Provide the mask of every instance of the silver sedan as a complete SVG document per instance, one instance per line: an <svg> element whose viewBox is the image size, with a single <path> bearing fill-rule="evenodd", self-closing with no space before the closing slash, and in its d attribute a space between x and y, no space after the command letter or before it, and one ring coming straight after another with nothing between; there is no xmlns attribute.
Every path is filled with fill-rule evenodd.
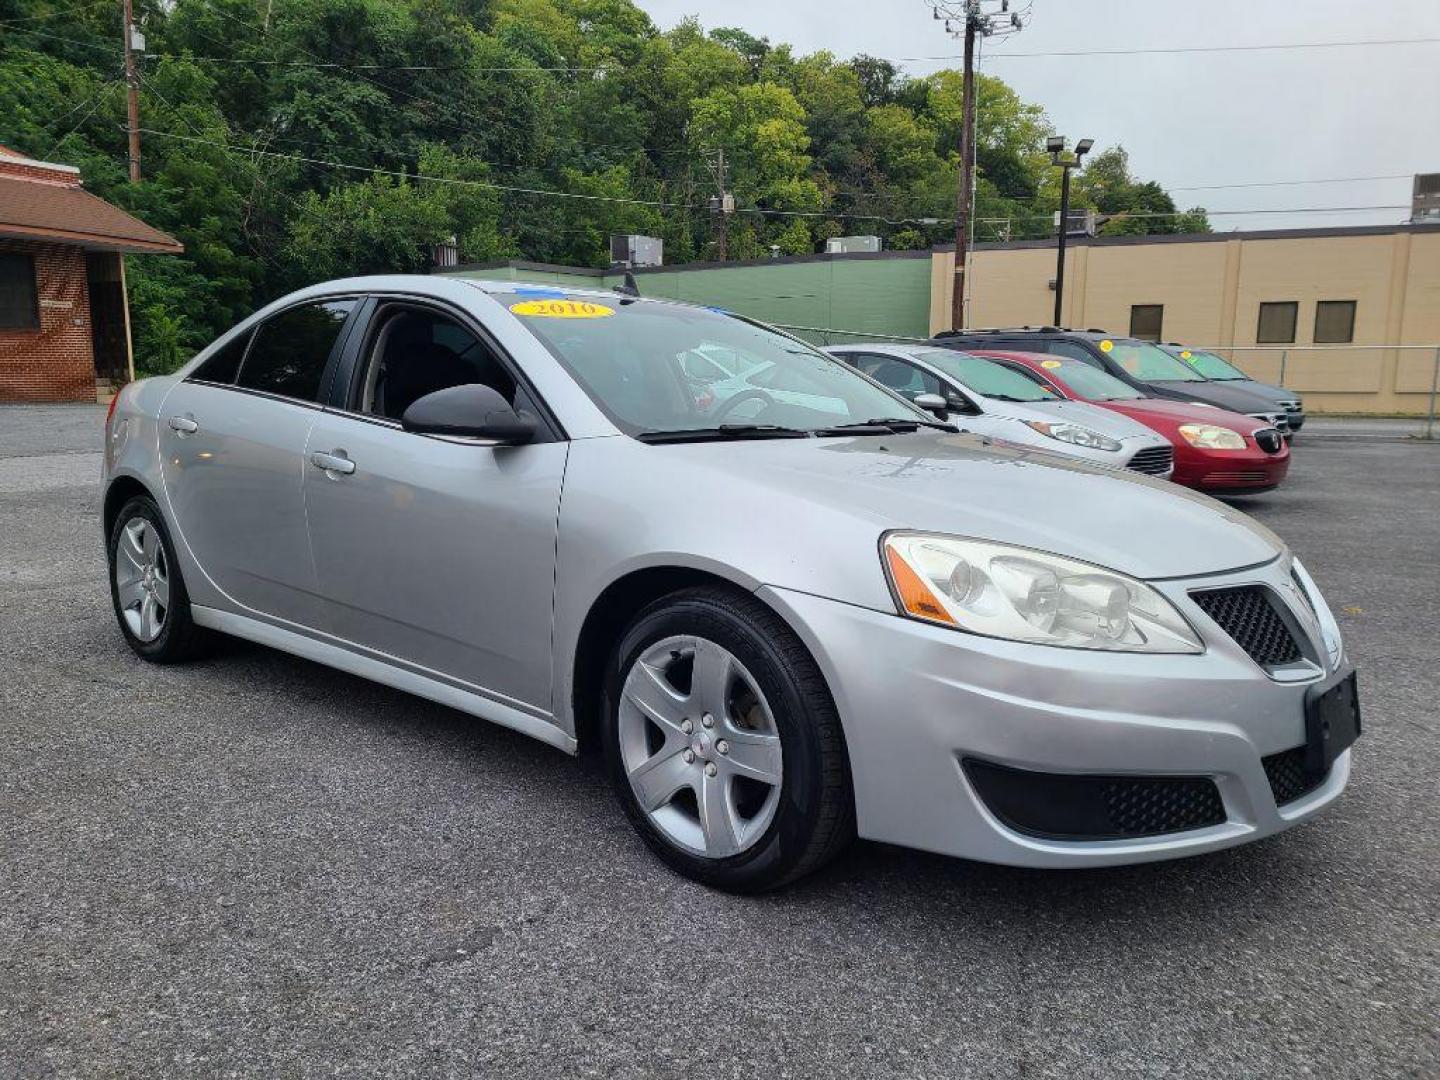
<svg viewBox="0 0 1440 1080"><path fill-rule="evenodd" d="M1153 479L963 434L806 343L730 313L624 294L400 275L336 281L286 296L235 327L173 375L127 385L107 418L103 517L119 631L138 654L160 664L194 657L221 634L242 637L433 699L570 751L603 752L622 809L655 853L678 872L732 891L772 889L819 867L856 835L954 855L1027 866L1102 866L1205 852L1273 834L1311 815L1341 794L1359 724L1353 677L1334 620L1310 577L1277 537L1232 509ZM757 379L696 379L689 357L724 356Z"/></svg>
<svg viewBox="0 0 1440 1080"><path fill-rule="evenodd" d="M1168 478L1174 471L1174 449L1171 443L1153 430L1129 418L1087 402L1065 400L1047 388L991 360L952 349L913 344L869 343L830 347L826 350L913 401L926 394L943 399L943 412L967 430L1078 457L1100 464Z"/></svg>

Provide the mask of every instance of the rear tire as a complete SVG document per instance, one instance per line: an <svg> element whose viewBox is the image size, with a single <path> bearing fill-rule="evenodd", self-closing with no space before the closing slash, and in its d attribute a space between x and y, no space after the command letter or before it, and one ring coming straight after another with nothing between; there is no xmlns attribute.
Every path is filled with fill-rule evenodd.
<svg viewBox="0 0 1440 1080"><path fill-rule="evenodd" d="M133 651L148 661L165 664L183 662L202 653L209 636L193 623L188 595L175 551L159 509L149 495L138 495L124 503L112 528L107 547L110 588L113 607L123 636Z"/></svg>
<svg viewBox="0 0 1440 1080"><path fill-rule="evenodd" d="M776 889L818 869L842 851L854 836L854 810L847 755L838 714L822 674L803 644L773 611L749 594L716 586L686 590L655 602L639 614L622 637L606 669L602 732L610 780L625 813L652 851L675 871L707 885L740 894Z"/></svg>

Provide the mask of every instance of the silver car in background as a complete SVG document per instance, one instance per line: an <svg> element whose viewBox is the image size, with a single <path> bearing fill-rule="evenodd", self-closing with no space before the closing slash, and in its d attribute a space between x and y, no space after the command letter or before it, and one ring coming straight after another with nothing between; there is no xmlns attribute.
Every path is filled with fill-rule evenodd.
<svg viewBox="0 0 1440 1080"><path fill-rule="evenodd" d="M1278 537L1238 512L1155 479L957 432L841 362L791 337L732 314L629 295L430 277L388 276L326 282L283 298L241 323L173 375L129 384L106 422L103 517L114 611L129 647L157 664L193 658L218 634L235 635L427 697L573 752L599 749L623 812L662 861L697 880L738 892L775 888L821 866L855 835L965 857L1036 867L1092 867L1201 853L1271 835L1315 814L1345 788L1359 722L1353 670L1317 586ZM750 384L698 401L684 359L696 349L772 373L785 398Z"/></svg>
<svg viewBox="0 0 1440 1080"><path fill-rule="evenodd" d="M910 400L925 393L943 398L950 418L967 430L1088 460L1100 464L1166 478L1173 472L1173 447L1162 435L1131 419L1087 403L1066 400L995 362L955 350L925 345L870 343L826 347L828 351Z"/></svg>

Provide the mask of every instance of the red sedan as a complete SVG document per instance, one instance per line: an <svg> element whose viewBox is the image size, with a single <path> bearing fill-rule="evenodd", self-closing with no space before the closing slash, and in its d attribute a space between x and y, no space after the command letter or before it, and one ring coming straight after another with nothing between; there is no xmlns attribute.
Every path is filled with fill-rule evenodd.
<svg viewBox="0 0 1440 1080"><path fill-rule="evenodd" d="M1000 362L1028 376L1067 399L1085 401L1124 414L1165 436L1175 447L1173 482L1213 494L1242 495L1273 490L1286 476L1290 460L1289 448L1280 433L1250 417L1210 406L1147 397L1125 383L1083 361L1052 355L1023 352L972 350L975 354Z"/></svg>

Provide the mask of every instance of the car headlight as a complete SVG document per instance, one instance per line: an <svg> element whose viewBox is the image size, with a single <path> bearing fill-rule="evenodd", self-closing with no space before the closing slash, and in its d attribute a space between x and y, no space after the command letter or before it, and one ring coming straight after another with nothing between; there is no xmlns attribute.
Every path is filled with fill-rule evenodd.
<svg viewBox="0 0 1440 1080"><path fill-rule="evenodd" d="M1031 420L1023 422L1031 429L1056 440L1080 446L1107 451L1117 451L1121 449L1120 443L1097 432L1072 423Z"/></svg>
<svg viewBox="0 0 1440 1080"><path fill-rule="evenodd" d="M1164 597L1142 582L1110 570L1055 555L999 543L912 532L887 533L882 546L889 580L902 615L994 638L1065 647L1128 652L1167 653L1200 653L1204 647L1194 630Z"/></svg>
<svg viewBox="0 0 1440 1080"><path fill-rule="evenodd" d="M1184 424L1178 429L1183 438L1192 446L1209 449L1244 449L1246 445L1243 435L1231 429L1211 424Z"/></svg>

